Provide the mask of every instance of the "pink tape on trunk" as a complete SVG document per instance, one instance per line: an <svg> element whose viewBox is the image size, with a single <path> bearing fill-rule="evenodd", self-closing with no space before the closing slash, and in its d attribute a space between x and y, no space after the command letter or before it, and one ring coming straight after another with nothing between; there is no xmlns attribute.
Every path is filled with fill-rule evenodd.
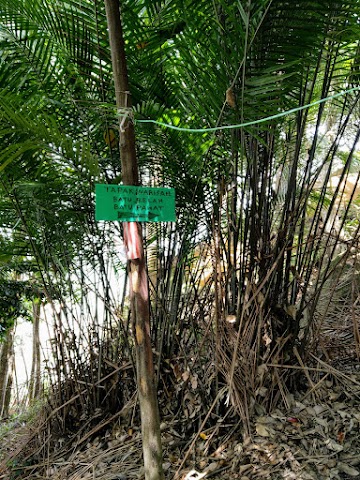
<svg viewBox="0 0 360 480"><path fill-rule="evenodd" d="M124 236L124 242L127 254L127 260L133 260L138 259L142 257L142 251L140 237L140 233L139 228L140 228L136 222L123 222Z"/></svg>

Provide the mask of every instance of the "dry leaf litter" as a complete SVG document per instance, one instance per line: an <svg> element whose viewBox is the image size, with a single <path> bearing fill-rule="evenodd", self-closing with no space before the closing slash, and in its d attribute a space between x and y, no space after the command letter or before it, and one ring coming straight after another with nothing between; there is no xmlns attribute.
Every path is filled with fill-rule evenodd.
<svg viewBox="0 0 360 480"><path fill-rule="evenodd" d="M223 387L223 394L218 397L225 416L210 415L200 388L202 372L177 371L171 364L174 376L175 397L183 393L182 407L176 411L170 401L161 405L162 417L161 427L164 456L164 470L166 479L187 480L199 480L203 478L230 480L282 480L340 480L360 478L360 379L359 346L350 335L344 338L342 332L334 333L333 329L322 336L330 354L329 344L335 339L334 352L323 361L313 355L311 365L301 367L307 380L303 391L282 392L283 407L266 411L261 405L255 404L250 426L250 434L245 439L238 417L232 415L231 407L224 408L228 394L227 387ZM90 426L67 436L61 436L51 430L45 431L38 426L44 421L39 414L26 423L15 420L0 422L0 480L143 480L141 434L134 415L136 403L135 396L120 412L108 417L100 411L85 421ZM353 322L349 320L349 325L342 324L342 330L352 331ZM40 444L42 449L41 455L35 450ZM203 419L211 418L206 427Z"/></svg>
<svg viewBox="0 0 360 480"><path fill-rule="evenodd" d="M244 439L230 422L228 426L231 436L224 434L226 419L219 418L216 426L189 438L186 434L186 422L192 422L191 418L179 420L165 419L161 426L164 449L164 471L167 479L197 480L201 478L253 480L258 479L319 480L360 478L360 376L354 363L352 373L344 373L331 366L318 383L305 393L286 394L286 409L276 409L267 415L260 406L254 406L257 413L252 420L252 434ZM116 422L103 428L96 435L70 440L58 437L56 447L49 454L46 464L26 466L26 461L17 468L14 455L11 462L3 462L0 479L8 480L17 478L57 480L120 480L143 479L141 436L138 429L125 427ZM7 459L22 446L26 445L31 435L27 426L14 424L3 437L1 447L2 459ZM193 404L201 403L194 395Z"/></svg>

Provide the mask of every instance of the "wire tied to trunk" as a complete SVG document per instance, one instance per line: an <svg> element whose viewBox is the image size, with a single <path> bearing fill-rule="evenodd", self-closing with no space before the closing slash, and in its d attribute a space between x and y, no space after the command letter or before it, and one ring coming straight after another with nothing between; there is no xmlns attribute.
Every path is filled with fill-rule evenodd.
<svg viewBox="0 0 360 480"><path fill-rule="evenodd" d="M121 133L124 133L125 129L125 125L128 118L133 124L134 122L134 115L132 107L128 107L128 100L131 94L130 91L124 91L125 97L125 107L119 108L117 110L118 117L121 118L121 122L119 128Z"/></svg>

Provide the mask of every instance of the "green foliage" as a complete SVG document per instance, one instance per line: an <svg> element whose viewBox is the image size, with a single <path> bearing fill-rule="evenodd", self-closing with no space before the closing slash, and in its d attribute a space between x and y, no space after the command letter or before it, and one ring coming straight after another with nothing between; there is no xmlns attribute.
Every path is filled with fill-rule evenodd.
<svg viewBox="0 0 360 480"><path fill-rule="evenodd" d="M253 391L238 394L254 405L259 390L254 383L258 365L292 359L301 317L307 308L313 313L317 297L333 256L330 218L337 204L326 189L330 174L339 166L350 172L358 162L357 156L339 153L340 137L353 140L358 113L358 93L352 93L281 118L244 128L203 135L177 132L154 125L136 123L140 171L143 184L176 187L178 224L149 227L149 259L155 258L156 279L153 336L159 352L171 353L178 345L173 340L174 332L180 332L184 342L198 341L201 325L215 322L220 331L211 344L223 349L224 366L240 365L238 390L253 387ZM104 258L108 254L120 264L118 250L112 242L122 231L118 225L94 224L94 183L99 182L118 183L121 179L118 145L106 145L103 134L119 122L114 104L110 53L103 1L82 0L3 0L0 9L0 228L2 238L0 258L10 271L34 276L54 298L69 296L75 301L74 274L85 285L83 265L100 275L107 292L111 291ZM320 99L356 84L359 73L359 3L330 1L296 2L285 0L241 2L197 0L123 0L122 7L134 117L196 128L226 126L261 119ZM237 333L244 343L242 361L223 341L228 332L221 332L228 314L237 316L244 330ZM211 246L210 274L203 298L200 290L201 260L197 272L191 272L195 251L202 242ZM8 319L20 311L22 294L13 284L3 299L10 298ZM288 339L285 351L277 339ZM321 136L322 127L327 127L331 134ZM275 385L269 397L278 397ZM251 363L246 373L244 357ZM201 321L190 324L197 314Z"/></svg>
<svg viewBox="0 0 360 480"><path fill-rule="evenodd" d="M25 300L32 300L34 293L27 282L1 279L0 286L0 339L5 335L7 330L13 326L15 321L20 317L31 320L30 314Z"/></svg>

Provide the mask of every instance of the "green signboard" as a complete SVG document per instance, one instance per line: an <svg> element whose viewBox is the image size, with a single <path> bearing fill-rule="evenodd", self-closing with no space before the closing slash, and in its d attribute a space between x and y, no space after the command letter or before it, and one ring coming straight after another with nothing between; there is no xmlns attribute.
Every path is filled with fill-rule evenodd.
<svg viewBox="0 0 360 480"><path fill-rule="evenodd" d="M95 220L115 220L129 222L173 222L176 220L175 211L175 190L170 188L159 188L131 186L104 184L96 184L95 189Z"/></svg>

